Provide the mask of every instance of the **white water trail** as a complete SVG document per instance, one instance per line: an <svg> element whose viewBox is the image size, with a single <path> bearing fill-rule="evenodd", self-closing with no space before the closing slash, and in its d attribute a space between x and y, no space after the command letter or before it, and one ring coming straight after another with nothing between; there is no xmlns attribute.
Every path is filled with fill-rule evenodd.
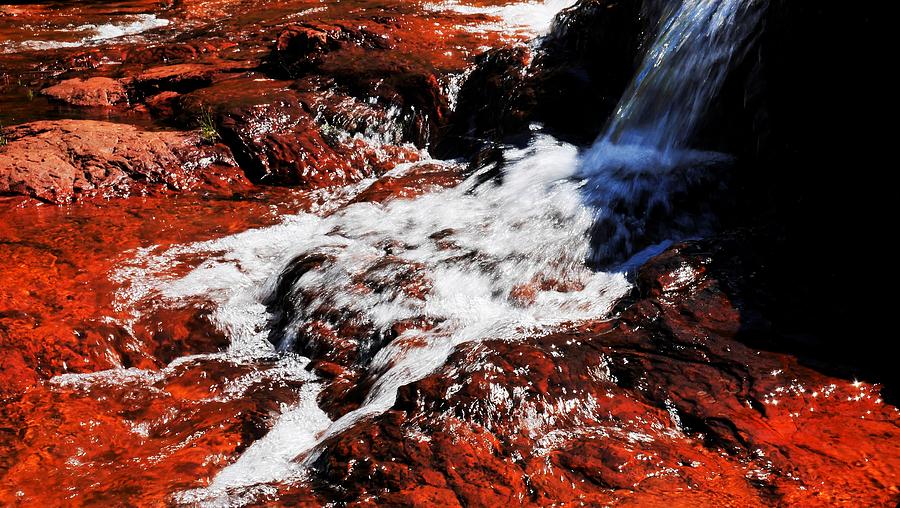
<svg viewBox="0 0 900 508"><path fill-rule="evenodd" d="M39 51L62 48L73 48L95 46L109 41L131 36L135 36L154 29L168 26L170 21L152 14L123 15L118 19L101 24L88 24L58 31L62 37L69 33L85 34L80 40L31 40L13 44L4 44L2 53L12 53L25 50Z"/></svg>
<svg viewBox="0 0 900 508"><path fill-rule="evenodd" d="M436 323L432 329L405 331L381 349L367 343L375 355L362 368L378 375L363 406L334 422L305 417L312 409L291 409L277 421L271 430L231 465L222 470L209 487L181 494L180 501L216 504L234 502L254 485L302 478L302 459L325 439L344 431L362 418L384 412L394 404L398 388L422 378L440 367L458 344L485 339L520 339L565 323L605 316L630 286L622 272L593 272L584 263L588 247L586 236L594 217L582 202L579 181L571 179L577 168L577 148L541 136L526 150L510 150L502 184L472 178L457 187L410 200L396 200L385 204L355 203L325 218L308 214L286 217L282 225L251 231L222 240L178 248L176 254L164 253L165 261L151 256L139 263L155 267L182 256L203 254L211 257L184 278L171 280L144 273L140 285L172 304L202 296L215 302L214 323L232 334L233 347L266 347L261 330L275 316L264 316L265 295L273 290L290 255L329 255L329 261L306 273L294 282L290 304L296 313L287 326L283 346L289 349L308 336L308 328L334 309L358 326L371 327L374 337L388 332L395 323L418 318ZM402 287L410 274L430 288L424 297L408 294ZM518 297L525 287L534 294L525 298ZM376 287L368 288L359 280L374 282ZM264 450L280 450L275 458ZM292 457L298 460L284 461L277 457Z"/></svg>
<svg viewBox="0 0 900 508"><path fill-rule="evenodd" d="M437 11L450 11L466 15L483 15L497 18L499 22L493 23L479 24L473 29L480 31L498 31L503 32L518 31L534 37L544 35L550 30L554 18L558 12L573 5L577 0L548 0L492 6L483 6L467 5L456 0L449 0L441 3L430 3L423 5L427 9Z"/></svg>
<svg viewBox="0 0 900 508"><path fill-rule="evenodd" d="M363 405L332 423L316 405L313 394L301 398L301 403L286 410L266 435L215 477L209 487L178 494L177 502L224 506L247 503L274 483L301 479L319 444L365 418L382 413L394 404L398 388L435 372L460 343L492 339L518 340L573 322L606 317L617 300L631 288L621 265L608 271L594 271L584 261L601 254L604 259L636 253L641 261L654 251L652 229L656 210L671 211L670 195L690 185L693 177L681 171L721 160L721 156L687 150L683 146L723 80L730 55L740 47L747 31L736 28L753 0L683 0L667 20L605 135L582 156L575 147L539 134L527 149L507 149L501 180L484 182L477 174L455 188L386 204L356 203L325 217L309 214L285 217L281 224L209 242L177 247L161 254L145 253L124 278L131 280L127 301L133 303L151 297L170 305L187 304L200 297L215 304L213 323L231 337L230 355L271 354L270 325L287 315L278 332L281 350L301 349L314 339L317 326L336 330L348 322L369 331L365 338L351 337L361 354L359 367L373 376L373 385ZM278 309L269 298L279 285L279 277L293 259L322 259L294 279ZM163 268L199 255L206 260L184 278L167 277ZM432 322L432 326L404 330L385 344L379 343L397 324L412 320ZM674 217L672 229L658 228L657 234L689 230L697 224ZM417 294L408 288L411 282L428 290ZM608 226L597 236L597 223Z"/></svg>

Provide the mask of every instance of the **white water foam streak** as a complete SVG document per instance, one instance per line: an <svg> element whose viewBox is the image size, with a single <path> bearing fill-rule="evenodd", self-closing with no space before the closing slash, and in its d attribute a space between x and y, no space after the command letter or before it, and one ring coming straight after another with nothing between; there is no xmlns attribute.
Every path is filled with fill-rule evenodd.
<svg viewBox="0 0 900 508"><path fill-rule="evenodd" d="M97 25L93 24L83 25L63 31L67 33L85 33L84 37L76 41L56 40L31 40L13 44L4 44L2 53L11 53L30 50L37 51L64 48L73 48L94 46L108 41L141 34L150 30L168 26L170 21L152 14L125 15L119 20Z"/></svg>
<svg viewBox="0 0 900 508"><path fill-rule="evenodd" d="M558 12L575 4L577 0L552 0L536 1L496 6L477 6L467 5L456 0L451 0L440 3L426 4L424 8L435 11L449 11L465 15L483 15L497 18L498 22L478 25L473 29L480 31L499 31L504 32L517 31L533 37L546 35L550 31L554 17Z"/></svg>
<svg viewBox="0 0 900 508"><path fill-rule="evenodd" d="M587 232L593 222L593 211L583 205L580 192L583 182L572 179L578 165L578 149L548 137L538 137L528 149L509 149L502 182L485 182L478 174L457 187L407 200L396 200L385 204L355 203L327 217L304 214L286 217L280 225L254 230L213 241L175 247L163 253L144 253L122 277L134 283L123 291L123 298L135 305L149 298L166 305L188 304L200 297L214 303L213 323L231 338L230 354L271 354L267 331L274 318L264 303L293 257L327 252L330 261L307 272L294 283L292 301L296 315L285 327L289 350L307 325L322 319L325 309L338 309L358 326L370 327L376 335L389 331L395 324L418 317L435 323L432 328L407 330L383 347L362 368L376 376L364 406L332 423L316 414L317 408L301 406L289 408L263 438L229 467L223 469L208 488L183 494L182 500L215 505L233 501L260 485L302 477L302 461L323 440L342 432L366 416L379 414L393 405L398 388L425 377L440 367L459 344L486 339L520 339L571 322L604 317L630 286L623 273L592 272L584 263L588 248ZM405 294L400 288L409 269L430 288L424 296ZM199 255L207 259L183 277L169 277L161 267L175 267ZM360 278L383 282L383 289L366 290L359 285Z"/></svg>

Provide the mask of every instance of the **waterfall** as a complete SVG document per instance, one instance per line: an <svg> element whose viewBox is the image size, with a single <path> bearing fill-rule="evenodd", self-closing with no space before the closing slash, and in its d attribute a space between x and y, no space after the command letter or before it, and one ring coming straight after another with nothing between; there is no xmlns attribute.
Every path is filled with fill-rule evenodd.
<svg viewBox="0 0 900 508"><path fill-rule="evenodd" d="M726 168L731 159L723 154L689 149L688 144L700 120L719 91L731 67L743 54L760 21L767 0L683 0L667 6L657 35L603 133L582 157L579 174L585 180L584 201L595 209L595 223L592 229L590 263L601 268L614 265L636 252L659 242L710 232L715 223L714 198L723 195L727 179L721 170Z"/></svg>
<svg viewBox="0 0 900 508"><path fill-rule="evenodd" d="M740 56L747 40L756 30L762 11L763 0L683 0L665 20L631 84L619 104L605 132L593 149L600 150L609 145L638 145L666 152L682 148L693 133L709 104L719 90L734 60Z"/></svg>
<svg viewBox="0 0 900 508"><path fill-rule="evenodd" d="M188 305L200 298L212 301L214 324L231 337L231 356L310 354L334 337L352 344L354 364L371 381L368 396L361 407L332 422L317 407L314 393L284 412L267 435L253 444L236 462L222 470L207 488L182 494L182 502L203 502L248 492L257 486L303 478L304 464L325 440L362 420L384 412L394 404L398 388L424 378L439 369L460 343L494 339L518 340L559 328L562 324L604 318L630 287L624 272L666 240L702 230L704 210L683 213L678 197L699 188L706 194L717 179L708 170L727 159L721 155L687 150L685 144L760 16L754 7L762 0L684 0L666 16L657 37L604 135L586 152L545 135L537 135L528 149L507 148L502 183L475 175L458 186L408 200L350 204L329 215L301 214L284 218L283 224L203 243L173 248L161 253L144 252L127 268L134 287L122 293L133 299L154 298L166 305ZM157 268L187 263L199 257L205 260L186 276L169 276ZM413 169L407 164L392 170L391 177Z"/></svg>

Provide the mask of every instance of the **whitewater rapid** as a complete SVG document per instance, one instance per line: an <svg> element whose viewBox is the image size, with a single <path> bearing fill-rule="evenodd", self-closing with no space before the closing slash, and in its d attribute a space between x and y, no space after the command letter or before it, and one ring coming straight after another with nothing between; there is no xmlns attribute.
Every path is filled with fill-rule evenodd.
<svg viewBox="0 0 900 508"><path fill-rule="evenodd" d="M457 345L476 340L526 338L564 324L606 316L615 302L631 288L622 271L593 271L584 263L589 247L587 233L594 221L594 212L582 202L581 181L573 178L578 169L578 148L539 135L528 149L508 149L502 182L485 181L476 174L457 187L407 200L395 200L386 204L354 203L324 217L306 213L285 217L281 224L199 244L177 247L161 253L142 253L118 277L135 282L124 289L121 296L133 303L150 298L162 305L189 305L199 297L214 303L213 323L232 339L228 354L241 357L270 356L278 346L290 352L298 332L316 321L325 308L342 309L379 332L387 332L395 323L419 317L438 323L429 330L408 330L376 353L366 370L380 373L363 406L332 423L315 405L315 392L280 417L266 436L254 443L235 463L221 471L207 489L184 494L183 501L226 499L254 485L302 478L302 461L277 458L300 458L329 436L339 433L364 417L381 413L392 407L399 387L423 378L441 366ZM315 303L299 310L281 344L268 342L273 318L265 302L278 283L283 268L302 253L327 253L333 260L297 279L295 292L315 296ZM393 278L405 274L412 265L431 290L422 298L404 293ZM387 291L360 291L357 278L374 270L386 279ZM199 255L206 259L184 277L168 278L160 267L172 268ZM532 288L534 296L523 300L517 295L524 288ZM408 164L394 169L394 176L413 168Z"/></svg>
<svg viewBox="0 0 900 508"><path fill-rule="evenodd" d="M456 187L427 194L411 200L348 204L323 213L303 213L283 217L279 224L197 244L139 251L112 276L123 286L117 298L121 308L135 310L155 306L193 306L199 299L212 307L211 323L231 340L227 351L221 354L237 363L280 355L306 367L309 360L294 353L313 327L323 321L335 330L343 323L323 318L331 310L382 338L399 323L416 319L433 325L406 330L385 345L357 344L373 354L359 367L374 377L372 387L361 407L333 421L315 403L322 383L306 371L296 376L306 381L298 403L283 410L266 435L252 444L236 461L219 472L208 487L177 494L177 502L227 506L249 502L273 489L272 483L301 480L320 443L364 418L383 413L394 404L398 388L434 373L460 343L492 339L519 340L582 321L606 318L617 301L631 289L627 272L664 247L670 240L704 232L709 218L680 212L670 198L704 179L716 178L714 171L729 160L721 154L690 150L685 144L723 80L732 55L739 51L750 31L740 28L758 3L751 0L685 0L669 12L634 81L605 132L587 151L537 132L526 148L506 147L503 166L483 168ZM274 307L271 300L291 262L313 256L323 260L292 281L285 300ZM413 295L402 286L411 278L429 290ZM415 166L403 163L386 176L399 176ZM370 179L358 185L351 195L372 183ZM359 281L373 279L378 291ZM452 161L427 161L455 168Z"/></svg>
<svg viewBox="0 0 900 508"><path fill-rule="evenodd" d="M55 37L38 40L29 40L18 42L7 41L0 44L0 53L14 53L22 51L39 51L63 48L91 47L124 38L136 36L152 30L168 26L171 21L148 13L149 14L126 15L117 17L105 23L95 24L87 24L71 27L57 28L51 33Z"/></svg>

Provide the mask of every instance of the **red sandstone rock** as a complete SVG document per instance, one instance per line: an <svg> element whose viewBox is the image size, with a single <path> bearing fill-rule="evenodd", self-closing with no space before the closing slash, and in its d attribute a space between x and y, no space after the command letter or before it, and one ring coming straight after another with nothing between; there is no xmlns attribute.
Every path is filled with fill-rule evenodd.
<svg viewBox="0 0 900 508"><path fill-rule="evenodd" d="M28 195L52 203L70 202L87 195L103 197L120 196L153 187L181 190L200 186L204 169L218 162L230 163L229 156L218 147L203 146L196 134L185 132L148 132L126 125L92 121L64 120L52 122L37 122L13 127L5 130L9 143L0 148L0 193Z"/></svg>
<svg viewBox="0 0 900 508"><path fill-rule="evenodd" d="M209 41L205 40L194 40L181 43L170 43L148 46L137 46L129 49L126 60L131 64L152 65L186 63L203 59L206 55L215 55L222 49L232 46L234 43L216 40Z"/></svg>
<svg viewBox="0 0 900 508"><path fill-rule="evenodd" d="M38 385L16 401L5 402L0 412L6 422L15 422L22 431L12 442L0 435L0 471L5 485L0 490L0 503L7 506L46 495L48 482L65 492L69 503L89 505L114 505L127 498L137 505L166 505L174 492L205 486L214 474L264 433L272 414L277 413L282 402L294 400L302 383L252 381L253 370L266 369L265 363L240 366L227 362L210 361L197 364L184 365L152 382L151 394L143 386L155 373L132 377L127 373L116 374L92 388L90 396L79 382ZM251 375L239 398L227 395L229 380ZM143 456L139 465L126 457ZM15 490L6 489L6 485L16 485ZM11 461L17 456L24 460ZM28 450L42 450L35 454Z"/></svg>
<svg viewBox="0 0 900 508"><path fill-rule="evenodd" d="M425 193L431 192L441 189L455 186L463 180L460 168L451 165L435 164L416 164L395 176L390 174L380 178L354 198L354 202L371 202L384 203L394 199L410 199Z"/></svg>
<svg viewBox="0 0 900 508"><path fill-rule="evenodd" d="M880 400L877 386L830 378L804 366L791 356L753 350L739 341L741 315L705 267L708 255L677 246L641 269L641 293L649 296L631 304L620 317L610 322L585 323L564 332L517 342L495 341L463 344L439 372L402 389L392 411L329 440L315 468L312 489L323 499L353 502L366 498L375 503L428 503L440 498L446 505L550 505L556 503L596 505L730 505L757 506L777 504L890 505L900 499L900 431L896 425L900 412ZM850 473L847 464L860 464Z"/></svg>
<svg viewBox="0 0 900 508"><path fill-rule="evenodd" d="M255 62L217 62L213 63L184 63L150 68L131 79L130 83L144 95L151 95L158 92L173 91L182 93L187 92L210 85L223 74L240 71L254 66Z"/></svg>
<svg viewBox="0 0 900 508"><path fill-rule="evenodd" d="M128 94L125 86L118 80L102 77L95 77L84 80L77 78L64 81L41 91L44 95L78 106L111 106L128 101Z"/></svg>
<svg viewBox="0 0 900 508"><path fill-rule="evenodd" d="M251 75L225 80L187 95L179 102L187 117L197 118L211 110L223 141L230 146L238 161L252 179L264 184L287 185L310 189L349 184L370 176L382 174L398 163L418 159L418 152L408 147L387 145L353 136L313 117L302 104L298 94L287 86L287 82L270 80Z"/></svg>
<svg viewBox="0 0 900 508"><path fill-rule="evenodd" d="M178 101L181 96L178 92L170 91L166 91L152 96L145 100L145 105L150 112L155 116L165 118L171 118L176 116L178 109Z"/></svg>
<svg viewBox="0 0 900 508"><path fill-rule="evenodd" d="M272 62L277 71L291 77L296 77L302 72L321 62L323 56L327 52L340 47L341 40L347 40L352 38L352 33L344 30L338 26L329 26L321 25L295 26L287 28L278 35L273 52Z"/></svg>

